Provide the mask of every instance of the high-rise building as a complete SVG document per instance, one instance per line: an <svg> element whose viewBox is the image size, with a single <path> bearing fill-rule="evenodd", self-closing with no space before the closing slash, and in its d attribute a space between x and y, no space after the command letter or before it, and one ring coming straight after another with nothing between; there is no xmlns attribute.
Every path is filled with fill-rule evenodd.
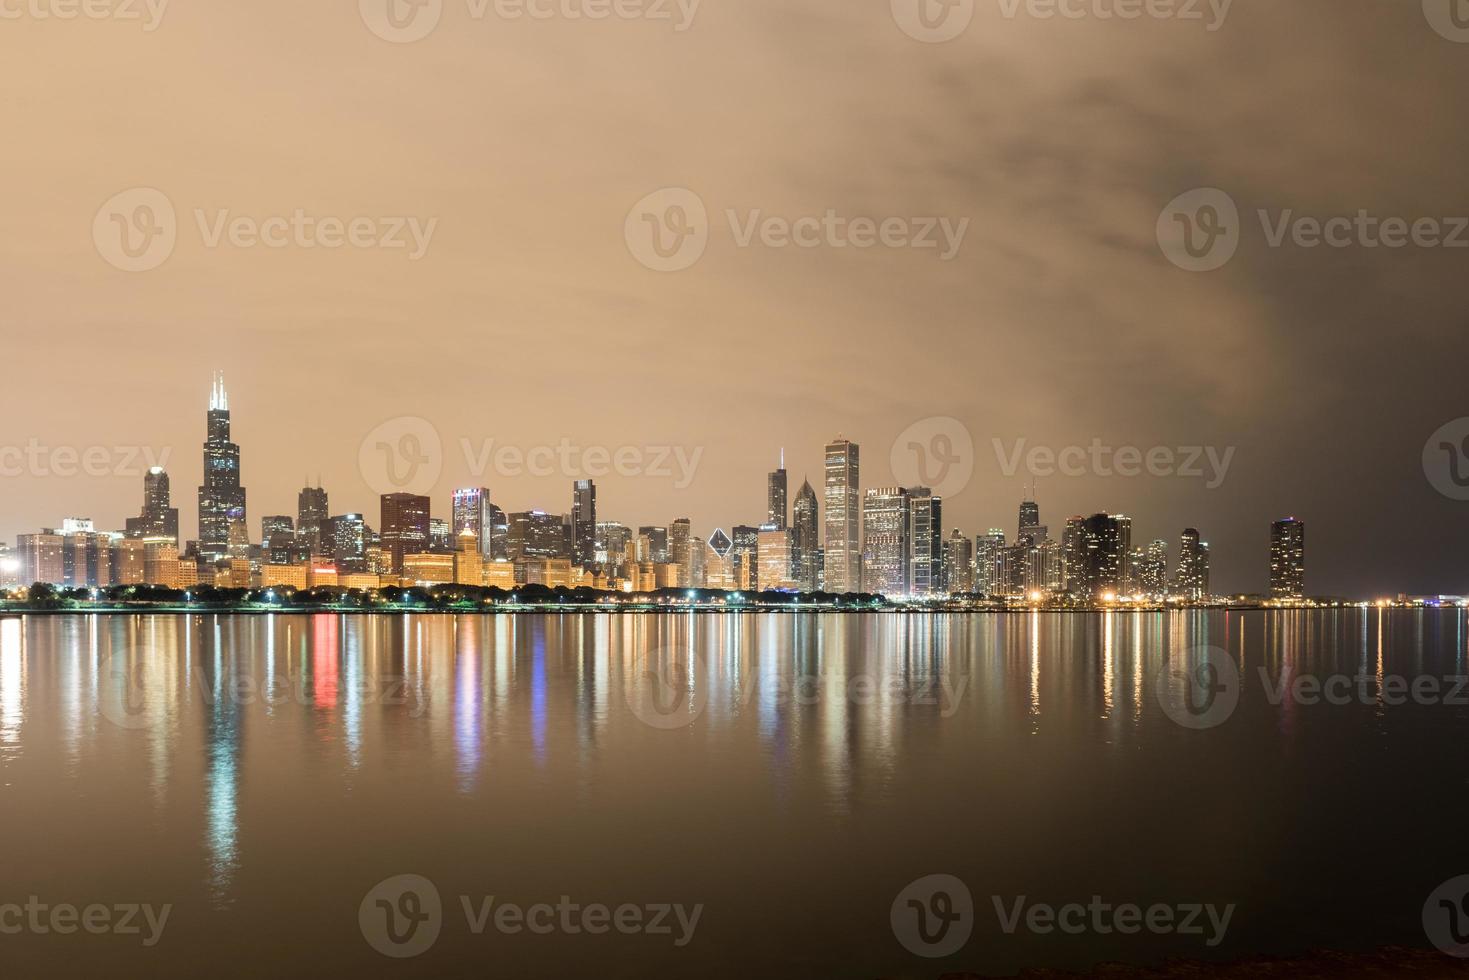
<svg viewBox="0 0 1469 980"><path fill-rule="evenodd" d="M985 534L976 537L974 553L974 591L979 594L993 596L1003 594L1001 572L1002 553L1006 547L1006 536L1003 530L991 527Z"/></svg>
<svg viewBox="0 0 1469 980"><path fill-rule="evenodd" d="M639 554L639 560L662 564L669 562L669 535L668 528L659 526L641 526L638 530L639 538L647 538L647 554Z"/></svg>
<svg viewBox="0 0 1469 980"><path fill-rule="evenodd" d="M631 528L617 522L599 522L596 526L596 547L595 564L611 569L617 569L634 559Z"/></svg>
<svg viewBox="0 0 1469 980"><path fill-rule="evenodd" d="M38 583L62 586L66 581L64 562L64 537L53 530L44 530L40 533L19 535L17 539L17 550L20 563L20 581L27 586Z"/></svg>
<svg viewBox="0 0 1469 980"><path fill-rule="evenodd" d="M909 582L911 593L916 596L938 595L943 592L944 566L942 524L942 498L933 495L929 488L918 487L909 490L910 504L910 522L909 537L910 559Z"/></svg>
<svg viewBox="0 0 1469 980"><path fill-rule="evenodd" d="M574 566L587 569L596 567L597 517L595 482L589 479L576 481L573 490L573 507L570 515L571 521L572 562Z"/></svg>
<svg viewBox="0 0 1469 980"><path fill-rule="evenodd" d="M1030 496L1020 504L1018 526L1016 542L1021 543L1028 537L1033 546L1038 546L1048 539L1048 528L1041 524L1039 507L1037 502Z"/></svg>
<svg viewBox="0 0 1469 980"><path fill-rule="evenodd" d="M179 524L178 509L171 506L170 478L164 469L155 466L149 469L144 478L144 498L140 517L125 519L125 535L130 538L170 538L176 545L179 540Z"/></svg>
<svg viewBox="0 0 1469 980"><path fill-rule="evenodd" d="M508 562L509 518L505 511L491 502L488 507L490 526L490 549L486 556L494 562Z"/></svg>
<svg viewBox="0 0 1469 980"><path fill-rule="evenodd" d="M1078 516L1068 518L1063 532L1062 553L1064 587L1066 591L1076 593L1083 591L1080 585L1083 570L1084 530L1085 518Z"/></svg>
<svg viewBox="0 0 1469 980"><path fill-rule="evenodd" d="M1272 598L1285 600L1303 598L1305 594L1305 565L1306 531L1304 522L1293 517L1273 522L1271 534L1270 593Z"/></svg>
<svg viewBox="0 0 1469 980"><path fill-rule="evenodd" d="M146 545L144 540L128 538L115 538L112 542L111 566L114 584L140 584L145 582L145 557Z"/></svg>
<svg viewBox="0 0 1469 980"><path fill-rule="evenodd" d="M324 538L324 554L331 556L336 567L341 573L363 573L367 571L368 528L363 514L352 513L328 518Z"/></svg>
<svg viewBox="0 0 1469 980"><path fill-rule="evenodd" d="M779 468L768 475L768 511L767 524L778 530L786 530L788 526L788 490L787 473L784 462L784 453L782 449Z"/></svg>
<svg viewBox="0 0 1469 980"><path fill-rule="evenodd" d="M466 530L474 536L479 555L490 558L492 548L493 524L490 511L491 506L490 491L486 488L466 488L454 490L452 497L452 532L457 543Z"/></svg>
<svg viewBox="0 0 1469 980"><path fill-rule="evenodd" d="M692 580L693 545L694 541L692 533L691 521L687 518L680 518L671 525L669 537L669 560L679 569L677 586L683 588L690 587Z"/></svg>
<svg viewBox="0 0 1469 980"><path fill-rule="evenodd" d="M1210 564L1208 543L1201 540L1199 530L1188 527L1182 532L1175 584L1175 591L1187 599L1197 601L1209 595Z"/></svg>
<svg viewBox="0 0 1469 980"><path fill-rule="evenodd" d="M763 591L777 590L782 591L792 591L797 587L792 574L793 532L788 529L779 529L767 524L758 533L757 554L759 589Z"/></svg>
<svg viewBox="0 0 1469 980"><path fill-rule="evenodd" d="M283 514L262 517L262 545L265 550L268 563L279 565L291 564L303 559L297 546L294 519Z"/></svg>
<svg viewBox="0 0 1469 980"><path fill-rule="evenodd" d="M795 500L793 512L793 570L797 588L806 592L816 592L819 582L819 534L818 499L808 480L804 480Z"/></svg>
<svg viewBox="0 0 1469 980"><path fill-rule="evenodd" d="M893 596L908 595L911 589L910 567L911 502L908 491L901 487L870 488L864 493L863 508L861 566L864 592Z"/></svg>
<svg viewBox="0 0 1469 980"><path fill-rule="evenodd" d="M756 590L762 588L759 577L758 554L759 550L758 545L760 528L743 525L738 525L733 528L731 533L733 544L733 571L737 588Z"/></svg>
<svg viewBox="0 0 1469 980"><path fill-rule="evenodd" d="M825 447L825 508L824 587L827 592L842 593L858 591L862 584L861 556L862 552L859 524L862 507L860 488L860 451L857 445L839 436Z"/></svg>
<svg viewBox="0 0 1469 980"><path fill-rule="evenodd" d="M1167 542L1156 538L1144 549L1135 549L1131 567L1134 592L1149 597L1161 597L1167 593Z"/></svg>
<svg viewBox="0 0 1469 980"><path fill-rule="evenodd" d="M230 526L233 521L246 521L246 490L241 484L240 447L230 441L231 421L227 392L221 374L215 374L207 419L207 437L203 449L203 482L198 491L199 532L198 549L201 557L209 562L230 556Z"/></svg>
<svg viewBox="0 0 1469 980"><path fill-rule="evenodd" d="M384 494L380 501L380 543L390 560L390 570L393 575L402 575L404 555L421 554L429 552L431 500L426 496L404 493Z"/></svg>
<svg viewBox="0 0 1469 980"><path fill-rule="evenodd" d="M960 530L954 529L944 541L944 579L942 585L943 591L949 594L968 594L974 592L974 559L973 542Z"/></svg>
<svg viewBox="0 0 1469 980"><path fill-rule="evenodd" d="M1117 524L1119 561L1118 578L1118 589L1132 578L1132 571L1130 567L1130 561L1132 550L1132 519L1125 515L1111 515Z"/></svg>
<svg viewBox="0 0 1469 980"><path fill-rule="evenodd" d="M297 534L307 555L312 556L325 556L331 554L332 544L327 534L326 526L329 519L328 493L322 487L303 487L298 494L298 505Z"/></svg>
<svg viewBox="0 0 1469 980"><path fill-rule="evenodd" d="M1082 597L1093 600L1118 593L1121 585L1121 529L1116 517L1099 512L1081 522L1079 543L1074 548L1076 555L1074 572L1070 567L1066 570L1067 586L1070 591Z"/></svg>
<svg viewBox="0 0 1469 980"><path fill-rule="evenodd" d="M518 565L530 561L546 559L570 559L569 545L562 516L535 510L509 514L509 531L507 541L507 558Z"/></svg>
<svg viewBox="0 0 1469 980"><path fill-rule="evenodd" d="M441 518L431 518L429 524L429 546L428 551L433 554L446 555L454 555L455 547L455 541L450 520Z"/></svg>

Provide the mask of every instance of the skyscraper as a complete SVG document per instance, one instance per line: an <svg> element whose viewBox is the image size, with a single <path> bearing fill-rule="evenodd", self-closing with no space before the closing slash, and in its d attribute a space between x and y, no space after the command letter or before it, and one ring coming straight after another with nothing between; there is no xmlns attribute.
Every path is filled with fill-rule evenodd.
<svg viewBox="0 0 1469 980"><path fill-rule="evenodd" d="M808 480L804 480L797 494L793 512L793 564L794 578L798 589L808 592L817 591L819 576L818 552L819 548L818 512L818 499Z"/></svg>
<svg viewBox="0 0 1469 980"><path fill-rule="evenodd" d="M571 518L572 562L575 566L588 569L596 565L597 542L596 491L595 483L590 479L576 481L574 485Z"/></svg>
<svg viewBox="0 0 1469 980"><path fill-rule="evenodd" d="M974 592L984 595L1000 595L1002 553L1006 546L1006 536L1003 530L991 527L985 534L976 537L974 551Z"/></svg>
<svg viewBox="0 0 1469 980"><path fill-rule="evenodd" d="M861 561L863 591L890 596L908 595L911 589L910 564L911 504L908 491L901 487L870 488L864 493Z"/></svg>
<svg viewBox="0 0 1469 980"><path fill-rule="evenodd" d="M974 576L973 543L963 531L956 529L944 540L943 558L944 562L944 578L941 589L948 594L967 594L974 591Z"/></svg>
<svg viewBox="0 0 1469 980"><path fill-rule="evenodd" d="M176 546L179 542L178 509L171 506L170 480L168 474L160 467L149 468L144 477L144 498L140 517L127 519L125 523L125 535L130 538L170 539Z"/></svg>
<svg viewBox="0 0 1469 980"><path fill-rule="evenodd" d="M329 537L326 526L329 519L328 493L321 487L308 487L301 488L298 494L297 534L307 554L313 556L325 556L332 554L333 544Z"/></svg>
<svg viewBox="0 0 1469 980"><path fill-rule="evenodd" d="M638 530L638 537L647 539L647 554L639 556L640 560L658 563L669 563L669 536L667 527L657 526L641 526Z"/></svg>
<svg viewBox="0 0 1469 980"><path fill-rule="evenodd" d="M425 496L404 493L384 494L380 502L380 546L389 555L391 571L395 575L402 575L404 559L405 554L423 554L429 551L431 500Z"/></svg>
<svg viewBox="0 0 1469 980"><path fill-rule="evenodd" d="M1076 553L1074 575L1070 568L1067 572L1067 588L1083 598L1094 600L1107 595L1116 595L1121 584L1122 554L1122 533L1118 518L1099 512L1080 523L1079 538L1073 549Z"/></svg>
<svg viewBox="0 0 1469 980"><path fill-rule="evenodd" d="M677 586L683 588L690 587L693 576L693 548L694 542L690 518L679 518L672 523L669 538L669 561L677 567Z"/></svg>
<svg viewBox="0 0 1469 980"><path fill-rule="evenodd" d="M367 527L364 515L353 513L328 518L322 537L324 550L320 554L329 555L340 572L353 573L366 572Z"/></svg>
<svg viewBox="0 0 1469 980"><path fill-rule="evenodd" d="M862 585L859 521L861 511L859 446L839 436L825 447L825 508L824 579L826 591L837 593L858 591Z"/></svg>
<svg viewBox="0 0 1469 980"><path fill-rule="evenodd" d="M910 489L910 521L909 538L910 560L909 583L911 593L916 596L936 595L943 591L944 568L942 522L942 498L933 495L931 489L919 487Z"/></svg>
<svg viewBox="0 0 1469 980"><path fill-rule="evenodd" d="M491 557L492 548L493 526L489 488L459 488L452 494L452 525L451 530L457 545L461 542L461 535L467 531L473 535L477 552L483 557Z"/></svg>
<svg viewBox="0 0 1469 980"><path fill-rule="evenodd" d="M1293 517L1274 522L1271 530L1270 594L1273 599L1299 599L1305 596L1304 576L1305 572L1305 523Z"/></svg>
<svg viewBox="0 0 1469 980"><path fill-rule="evenodd" d="M1202 541L1198 529L1187 528L1182 532L1175 585L1175 590L1189 600L1198 601L1209 594L1209 545Z"/></svg>
<svg viewBox="0 0 1469 980"><path fill-rule="evenodd" d="M199 533L199 554L211 563L230 554L230 522L246 520L246 489L241 485L240 448L230 440L231 420L227 394L222 375L217 373L213 381L207 421L207 437L203 449L203 482L198 491Z"/></svg>
<svg viewBox="0 0 1469 980"><path fill-rule="evenodd" d="M262 517L262 545L265 549L267 561L272 564L290 564L300 559L297 544L293 517L282 515L273 515Z"/></svg>
<svg viewBox="0 0 1469 980"><path fill-rule="evenodd" d="M788 488L787 473L784 463L784 452L782 449L779 468L768 475L768 525L778 530L786 530L788 526Z"/></svg>

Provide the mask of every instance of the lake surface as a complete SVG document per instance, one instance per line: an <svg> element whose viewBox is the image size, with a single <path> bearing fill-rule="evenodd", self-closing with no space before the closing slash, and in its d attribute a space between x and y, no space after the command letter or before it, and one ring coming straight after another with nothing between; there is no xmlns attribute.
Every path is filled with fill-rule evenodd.
<svg viewBox="0 0 1469 980"><path fill-rule="evenodd" d="M1444 881L1469 872L1469 692L1457 690L1469 643L1463 612L1348 610L1310 612L972 615L44 616L0 620L0 903L46 907L0 913L0 958L5 976L228 977L934 977L961 969L1005 975L1024 967L1055 967L1402 945L1425 946L1424 903ZM1168 907L1146 928L1090 911L1081 929L1047 931L1045 908L1095 901L1107 906ZM1226 929L1179 930L1193 905L1230 910ZM1312 696L1312 680L1331 678L1332 700ZM95 935L55 907L74 906Z"/></svg>

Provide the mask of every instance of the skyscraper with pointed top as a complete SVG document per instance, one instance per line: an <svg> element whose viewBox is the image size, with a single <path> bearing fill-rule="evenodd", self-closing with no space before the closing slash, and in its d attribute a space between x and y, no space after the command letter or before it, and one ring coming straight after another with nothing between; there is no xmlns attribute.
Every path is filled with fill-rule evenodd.
<svg viewBox="0 0 1469 980"><path fill-rule="evenodd" d="M203 447L203 482L198 491L199 531L199 553L210 562L230 554L230 529L233 522L246 520L246 491L240 482L240 448L231 441L231 419L227 394L222 373L216 372L213 380L207 422L207 437Z"/></svg>
<svg viewBox="0 0 1469 980"><path fill-rule="evenodd" d="M818 499L808 480L804 480L796 496L793 514L793 568L796 585L801 591L814 592L818 588L820 551L819 544Z"/></svg>
<svg viewBox="0 0 1469 980"><path fill-rule="evenodd" d="M767 524L777 530L786 530L788 526L788 488L787 473L784 463L784 451L782 448L779 468L768 475L768 519Z"/></svg>

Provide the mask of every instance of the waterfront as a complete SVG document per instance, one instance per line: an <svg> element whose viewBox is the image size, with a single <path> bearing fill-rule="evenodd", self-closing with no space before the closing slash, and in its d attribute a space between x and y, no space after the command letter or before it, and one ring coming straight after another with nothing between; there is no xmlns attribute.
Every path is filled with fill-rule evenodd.
<svg viewBox="0 0 1469 980"><path fill-rule="evenodd" d="M4 902L171 906L154 945L138 936L22 932L0 938L15 975L107 972L120 976L255 976L266 959L281 976L918 976L1131 962L1426 944L1421 910L1431 891L1469 867L1455 828L1469 805L1460 754L1469 708L1456 680L1468 675L1464 611L1340 610L1231 613L866 615L38 616L0 620L0 826L6 827ZM991 901L1009 907L1023 895L1026 905L1090 902L1234 906L1217 944L1186 934L1003 930ZM695 928L543 934L472 928L489 895L499 903L701 908ZM889 923L893 901L910 882L937 873L965 881L977 910L972 939L951 956L926 960L905 948ZM375 952L358 913L379 882L408 873L432 881L443 903L442 928L420 956L392 961ZM1159 672L1224 654L1240 669L1237 705L1200 727L1159 691Z"/></svg>

